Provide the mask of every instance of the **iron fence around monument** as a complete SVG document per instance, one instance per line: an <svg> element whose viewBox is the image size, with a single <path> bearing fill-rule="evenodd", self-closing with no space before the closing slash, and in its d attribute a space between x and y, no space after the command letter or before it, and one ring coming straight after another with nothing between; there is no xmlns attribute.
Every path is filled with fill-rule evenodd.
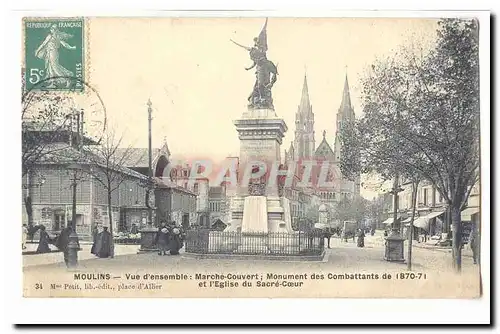
<svg viewBox="0 0 500 334"><path fill-rule="evenodd" d="M187 231L185 242L185 249L187 253L202 254L229 254L252 255L294 256L304 256L321 255L324 250L324 237L321 233L299 231L292 233L271 232L267 233L252 233L230 232L224 232L202 229L204 230L193 230Z"/></svg>

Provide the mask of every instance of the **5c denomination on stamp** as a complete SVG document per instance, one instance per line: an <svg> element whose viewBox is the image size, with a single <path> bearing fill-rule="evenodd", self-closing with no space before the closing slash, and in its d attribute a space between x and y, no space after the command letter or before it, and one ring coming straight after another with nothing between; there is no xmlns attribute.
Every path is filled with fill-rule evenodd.
<svg viewBox="0 0 500 334"><path fill-rule="evenodd" d="M84 77L85 64L84 63L84 18L30 19L24 19L25 39L25 73L26 89L31 89L61 91L84 91L85 85L81 84ZM36 85L44 80L44 84ZM69 78L75 78L80 80L72 80Z"/></svg>

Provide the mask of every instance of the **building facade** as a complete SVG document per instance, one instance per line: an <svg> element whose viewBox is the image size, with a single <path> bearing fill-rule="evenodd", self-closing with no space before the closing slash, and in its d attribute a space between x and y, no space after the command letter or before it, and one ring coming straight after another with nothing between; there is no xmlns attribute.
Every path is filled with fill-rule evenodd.
<svg viewBox="0 0 500 334"><path fill-rule="evenodd" d="M417 233L422 233L439 236L443 234L449 235L451 231L450 220L447 216L447 205L443 197L431 183L427 181L423 181L419 183L417 190L414 225ZM480 220L480 185L479 182L472 187L466 206L462 211L461 217L464 237L467 238L471 228L476 227ZM404 183L402 186L403 191L399 193L398 202L398 209L405 225L408 225L411 218L411 214L413 209L412 188L412 183ZM388 215L392 215L395 207L391 204L391 209Z"/></svg>
<svg viewBox="0 0 500 334"><path fill-rule="evenodd" d="M76 226L77 232L83 236L91 234L91 228L97 224L108 226L112 223L114 232L129 229L132 224L140 225L145 222L147 215L147 209L145 205L146 191L144 184L146 177L139 173L129 170L123 170L123 180L111 194L112 216L112 222L109 223L108 208L108 191L97 178L82 172L76 172ZM38 165L23 177L23 187L25 191L25 198L29 196L31 203L33 224L38 225L44 225L49 231L58 232L70 224L72 219L73 181L75 173L67 168L65 164L50 163ZM23 212L23 223L29 223L25 205ZM83 171L85 166L80 166Z"/></svg>

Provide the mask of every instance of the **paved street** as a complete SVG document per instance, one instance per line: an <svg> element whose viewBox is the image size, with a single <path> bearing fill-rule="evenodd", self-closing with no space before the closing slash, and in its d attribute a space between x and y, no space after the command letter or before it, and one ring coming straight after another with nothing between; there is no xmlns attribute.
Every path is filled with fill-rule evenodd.
<svg viewBox="0 0 500 334"><path fill-rule="evenodd" d="M115 259L97 259L90 252L90 245L82 245L83 250L79 252L80 267L89 269L108 268L162 268L167 267L187 270L196 268L213 269L232 269L236 270L252 265L258 265L264 268L320 268L338 269L354 271L389 270L406 270L406 264L388 262L383 260L384 250L384 237L378 233L374 236L368 235L365 239L365 248L357 248L355 243L351 239L346 243L336 237L331 237L331 249L327 249L327 255L322 262L254 261L247 263L243 260L221 259L194 259L181 252L181 256L159 256L155 254L137 254L138 246L132 245L116 245ZM416 244L413 250L413 270L418 271L452 271L451 251L446 249L428 249ZM23 256L23 266L35 269L64 268L62 252L55 253ZM473 265L469 249L463 251L463 264L464 270L473 270L478 267ZM406 248L405 244L405 259L407 259Z"/></svg>
<svg viewBox="0 0 500 334"><path fill-rule="evenodd" d="M39 254L35 254L23 255L23 267L27 267L54 264L63 263L63 252L50 252L52 253ZM115 245L115 255L120 256L128 254L136 254L140 246L134 245ZM81 244L82 249L79 253L79 259L82 260L96 259L95 255L90 254L91 244ZM27 249L24 251L35 251L38 245L34 243L26 244ZM58 249L53 245L49 245L52 251Z"/></svg>
<svg viewBox="0 0 500 334"><path fill-rule="evenodd" d="M92 258L87 248L79 254L79 267L74 270L68 270L62 261L62 253L56 253L32 256L25 255L24 277L25 296L37 297L56 296L78 297L82 296L93 297L289 297L358 297L453 298L462 297L473 298L479 296L479 266L473 265L470 257L464 256L462 275L455 275L452 269L451 255L445 251L433 249L414 248L413 257L413 275L418 277L401 279L401 275L408 274L406 263L390 263L383 260L384 250L382 239L378 236L367 236L364 248L358 248L352 240L346 243L337 238L331 238L331 249L326 249L326 256L323 261L302 262L277 260L198 259L184 252L179 256L159 256L155 253L139 254L131 247L117 251L117 256L112 259L104 259ZM264 289L257 287L251 290L238 288L210 288L201 286L205 280L197 275L229 275L256 275L268 283L274 283L276 279L269 279L267 275L309 275L307 279L298 281L303 288L295 288L292 295L289 288ZM157 284L160 290L127 290L126 286L131 285L135 288L139 282ZM179 275L186 278L142 280L145 275L175 276ZM101 283L105 290L88 289L80 290L86 282ZM52 284L69 287L78 282L82 283L76 291L70 288L52 290ZM343 275L361 275L369 277L378 276L374 279L343 279ZM80 273L90 278L75 281L74 273ZM219 279L220 284L228 284L236 281ZM45 290L36 290L37 284L45 286ZM322 279L313 279L312 275L321 275ZM34 265L33 257L39 261L40 265ZM102 279L109 274L109 279ZM26 265L29 259L31 265ZM57 256L59 261L55 263Z"/></svg>

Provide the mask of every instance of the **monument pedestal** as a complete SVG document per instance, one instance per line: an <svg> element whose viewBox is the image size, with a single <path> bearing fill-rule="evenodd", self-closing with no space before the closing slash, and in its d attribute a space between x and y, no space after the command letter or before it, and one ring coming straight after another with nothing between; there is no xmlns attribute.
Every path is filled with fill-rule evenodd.
<svg viewBox="0 0 500 334"><path fill-rule="evenodd" d="M280 198L278 194L277 181L266 179L266 187L262 194L257 195L249 194L249 184L240 184L236 193L231 199L230 208L230 219L226 231L241 232L241 244L237 247L237 252L249 254L264 254L284 248L295 247L293 235L289 238L279 238L269 233L293 233L290 220L290 208L285 209L285 205L289 206L289 202ZM280 148L284 134L288 129L283 119L278 118L273 108L249 108L239 120L234 121L240 140L240 153L239 158L240 166L239 175L245 175L253 161L264 164L269 168L281 164ZM271 172L267 170L267 175Z"/></svg>
<svg viewBox="0 0 500 334"><path fill-rule="evenodd" d="M141 236L140 247L139 252L151 252L158 251L158 249L155 240L156 242L156 236L158 229L154 227L150 226L152 227L146 227L140 230Z"/></svg>
<svg viewBox="0 0 500 334"><path fill-rule="evenodd" d="M385 254L384 259L390 262L405 262L404 255L404 243L405 239L400 234L396 232L397 233L393 233L386 238L385 250Z"/></svg>

